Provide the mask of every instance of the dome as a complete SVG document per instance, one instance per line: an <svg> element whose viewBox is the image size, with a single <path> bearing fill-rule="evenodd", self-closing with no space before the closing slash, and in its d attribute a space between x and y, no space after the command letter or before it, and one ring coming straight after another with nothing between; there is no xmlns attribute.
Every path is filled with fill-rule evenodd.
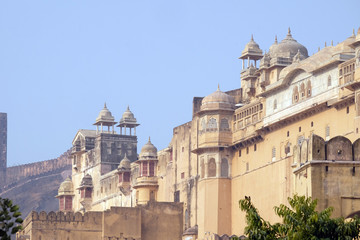
<svg viewBox="0 0 360 240"><path fill-rule="evenodd" d="M130 119L134 119L134 115L130 110L128 105L126 112L125 110L124 114L123 112L122 119L126 119L126 118Z"/></svg>
<svg viewBox="0 0 360 240"><path fill-rule="evenodd" d="M273 45L271 50L272 57L274 57L293 58L298 52L306 58L308 57L308 52L306 48L302 45L299 43L292 37L290 28L289 27L288 33L285 39L282 40L279 44L275 45Z"/></svg>
<svg viewBox="0 0 360 240"><path fill-rule="evenodd" d="M270 46L269 51L270 56L275 50L278 44L277 37L276 35L275 37L275 42Z"/></svg>
<svg viewBox="0 0 360 240"><path fill-rule="evenodd" d="M137 122L136 118L135 118L133 113L130 111L129 106L128 106L126 110L123 114L121 119L119 123L119 126L128 125L133 125L138 126L139 124Z"/></svg>
<svg viewBox="0 0 360 240"><path fill-rule="evenodd" d="M149 136L149 140L148 143L147 143L143 146L139 155L140 155L140 160L143 157L157 157L157 148L151 143L150 138Z"/></svg>
<svg viewBox="0 0 360 240"><path fill-rule="evenodd" d="M82 179L80 186L80 188L83 187L93 187L92 180L92 178L90 174L86 174Z"/></svg>
<svg viewBox="0 0 360 240"><path fill-rule="evenodd" d="M58 190L58 195L73 195L74 193L74 189L73 184L70 178L69 177L65 179L61 184Z"/></svg>
<svg viewBox="0 0 360 240"><path fill-rule="evenodd" d="M221 109L230 110L234 110L235 108L235 98L221 91L218 86L217 91L203 98L200 110L217 110Z"/></svg>
<svg viewBox="0 0 360 240"><path fill-rule="evenodd" d="M262 54L262 51L257 43L254 41L253 36L251 36L251 40L246 44L241 56L240 59L245 59L249 56L252 59L257 59L261 58Z"/></svg>
<svg viewBox="0 0 360 240"><path fill-rule="evenodd" d="M121 170L127 170L131 169L131 162L127 157L126 152L124 157L120 162L118 169Z"/></svg>
<svg viewBox="0 0 360 240"><path fill-rule="evenodd" d="M114 118L111 113L108 109L106 105L106 104L105 102L104 107L100 112L97 118L96 117L96 122L112 122L110 123L114 122Z"/></svg>

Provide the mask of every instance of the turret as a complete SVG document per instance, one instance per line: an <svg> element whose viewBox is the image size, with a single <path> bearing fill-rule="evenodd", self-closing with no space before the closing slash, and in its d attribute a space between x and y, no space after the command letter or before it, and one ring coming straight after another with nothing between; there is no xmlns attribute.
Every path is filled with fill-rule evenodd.
<svg viewBox="0 0 360 240"><path fill-rule="evenodd" d="M66 178L64 182L62 182L58 190L58 195L55 197L59 199L59 211L71 211L73 210L73 206L74 189L72 181L69 177L67 178Z"/></svg>
<svg viewBox="0 0 360 240"><path fill-rule="evenodd" d="M125 155L125 156L121 161L117 170L118 178L119 178L118 185L121 191L126 192L130 189L130 185L131 167L131 163L126 154Z"/></svg>
<svg viewBox="0 0 360 240"><path fill-rule="evenodd" d="M242 55L238 58L243 60L242 61L241 82L241 84L245 94L244 95L245 99L249 99L249 97L254 95L255 93L255 81L258 75L257 72L257 60L263 58L262 50L260 49L258 44L254 41L253 36L251 36L251 38L250 42L246 44L245 48L242 52ZM245 63L247 60L247 66L245 69Z"/></svg>
<svg viewBox="0 0 360 240"><path fill-rule="evenodd" d="M92 200L92 196L93 188L92 178L90 174L86 174L83 178L79 187L77 188L80 192L80 202L83 207L84 207L85 211L87 211L91 209Z"/></svg>
<svg viewBox="0 0 360 240"><path fill-rule="evenodd" d="M144 145L140 153L139 158L136 162L139 166L139 175L137 178L134 188L137 192L136 193L136 198L137 204L145 204L149 201L156 201L156 197L158 186L158 182L156 174L156 168L158 160L157 155L157 149L151 142L149 137L148 143Z"/></svg>

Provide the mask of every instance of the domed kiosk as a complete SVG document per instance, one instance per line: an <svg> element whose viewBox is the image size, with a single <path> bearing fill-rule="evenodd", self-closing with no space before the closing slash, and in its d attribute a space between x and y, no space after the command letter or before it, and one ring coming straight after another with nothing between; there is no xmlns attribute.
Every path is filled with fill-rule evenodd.
<svg viewBox="0 0 360 240"><path fill-rule="evenodd" d="M116 123L114 120L114 118L109 110L106 105L106 103L104 103L104 107L100 112L97 118L96 117L96 122L92 125L96 125L97 127L96 133L97 132L98 134L99 130L99 125L100 127L100 131L102 134L103 130L103 127L106 126L108 127L108 131L106 132L110 132L114 133L114 126ZM112 131L110 131L110 127L112 127Z"/></svg>
<svg viewBox="0 0 360 240"><path fill-rule="evenodd" d="M127 134L126 129L129 128L129 134L131 137L132 133L132 129L134 129L134 131L133 135L136 136L136 127L140 125L139 123L138 125L136 118L135 118L133 113L130 110L129 105L126 110L123 114L117 127L120 127L120 134L123 135L123 127L124 129L124 135L126 135Z"/></svg>

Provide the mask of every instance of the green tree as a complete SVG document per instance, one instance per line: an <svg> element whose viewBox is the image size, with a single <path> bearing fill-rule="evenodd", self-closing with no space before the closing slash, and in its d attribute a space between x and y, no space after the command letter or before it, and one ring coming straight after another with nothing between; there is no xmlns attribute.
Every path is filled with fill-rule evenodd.
<svg viewBox="0 0 360 240"><path fill-rule="evenodd" d="M275 213L282 219L282 223L271 224L263 219L259 214L258 211L251 202L250 196L240 200L239 203L241 210L246 212L246 217L247 225L245 228L245 233L248 237L248 239L265 240L275 239L290 240L315 240L319 239L338 240L344 240L359 239L360 227L360 219L356 216L350 220L346 220L343 218L330 218L334 208L331 207L319 212L315 210L317 205L317 200L313 200L309 197L294 195L293 199L288 197L289 207L283 204L278 207L274 207Z"/></svg>
<svg viewBox="0 0 360 240"><path fill-rule="evenodd" d="M21 217L20 218L21 214L19 211L19 207L17 205L13 205L12 201L6 198L1 198L0 196L0 239L3 240L9 240L11 239L11 235L16 233L17 232L22 228L21 224L23 221Z"/></svg>

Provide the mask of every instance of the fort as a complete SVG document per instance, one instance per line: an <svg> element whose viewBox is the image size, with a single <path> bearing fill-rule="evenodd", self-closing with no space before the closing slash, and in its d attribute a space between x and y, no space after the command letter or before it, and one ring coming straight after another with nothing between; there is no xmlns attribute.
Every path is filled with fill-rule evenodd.
<svg viewBox="0 0 360 240"><path fill-rule="evenodd" d="M173 212L176 219L182 218L166 228L145 223L134 222L135 229L151 226L153 231L169 231L181 229L181 233L175 239L194 240L227 239L233 235L243 235L246 224L244 213L239 210L238 201L246 196L250 196L261 215L272 223L281 220L273 213L273 206L287 203L287 198L297 194L318 199L318 209L322 210L330 206L334 207L333 217L350 217L360 212L360 192L358 188L360 181L360 27L357 34L353 34L337 45L327 46L309 57L306 47L296 41L289 28L285 38L278 42L276 37L274 43L264 54L252 36L239 57L242 62L241 77L241 88L223 92L219 87L214 92L204 97L194 97L192 119L173 129L173 136L167 148L159 151L149 139L137 156L137 143L136 128L139 124L129 108L123 113L120 122L115 122L112 114L105 104L95 120L96 129L80 129L74 138L70 155L71 161L71 176L59 184L57 195L59 213L44 213L29 215L25 221L24 229L18 234L18 238L30 235L30 239L53 239L54 233L63 234L63 230L58 228L54 219L66 219L66 214L83 213L78 216L81 232L90 224L95 224L93 233L86 231L89 238L101 235L105 239L120 239L125 235L120 233L108 234L106 228L112 225L103 221L107 213L132 211L129 216L137 216L136 211L148 210L147 214L156 216L157 208L146 208L163 204L178 211ZM37 229L52 229L51 233L41 230L41 236L34 235ZM96 222L86 216L99 216ZM128 236L137 240L140 234ZM168 210L162 209L166 220ZM75 235L66 235L71 239L76 239Z"/></svg>

